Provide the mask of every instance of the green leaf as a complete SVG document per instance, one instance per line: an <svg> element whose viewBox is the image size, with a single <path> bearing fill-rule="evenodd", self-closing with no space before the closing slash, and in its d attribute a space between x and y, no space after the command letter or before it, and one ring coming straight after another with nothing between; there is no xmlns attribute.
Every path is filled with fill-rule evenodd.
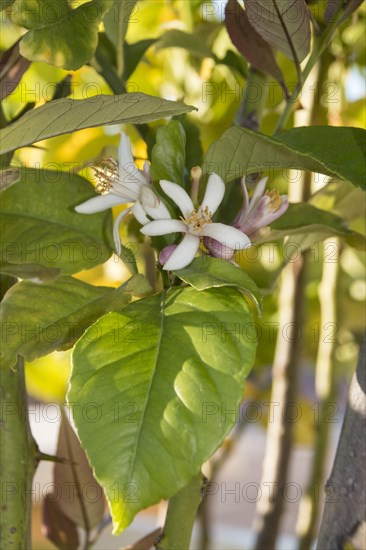
<svg viewBox="0 0 366 550"><path fill-rule="evenodd" d="M322 210L330 211L341 218L345 221L350 222L355 219L363 217L365 208L365 193L359 188L354 188L349 182L334 180L322 188L312 196L309 202L314 206Z"/></svg>
<svg viewBox="0 0 366 550"><path fill-rule="evenodd" d="M18 276L49 276L62 272L68 274L75 273L83 269L88 269L104 262L111 256L114 246L112 240L112 220L110 211L89 215L77 214L74 207L95 195L93 188L87 180L70 172L61 172L46 170L22 169L20 181L5 189L0 195L2 215L0 221L1 234L0 239L0 254L5 272Z"/></svg>
<svg viewBox="0 0 366 550"><path fill-rule="evenodd" d="M227 50L227 51L224 57L220 59L218 59L217 63L225 65L232 69L234 69L244 78L248 78L248 64L242 55L238 54L231 50Z"/></svg>
<svg viewBox="0 0 366 550"><path fill-rule="evenodd" d="M285 236L298 236L307 237L301 241L301 249L304 250L319 240L323 240L331 236L342 236L349 245L362 250L366 250L366 240L365 236L349 229L343 220L332 213L321 210L310 204L304 203L297 204L290 204L288 210L277 220L271 226L271 231L267 240L274 240L281 239ZM290 239L286 246L289 247L294 246L295 240Z"/></svg>
<svg viewBox="0 0 366 550"><path fill-rule="evenodd" d="M12 11L12 18L13 22L30 30L22 38L20 44L20 54L30 61L42 61L65 69L76 70L89 61L94 54L98 41L98 28L104 14L111 6L113 0L94 0L82 4L72 10L67 0L33 0L29 1L15 0Z"/></svg>
<svg viewBox="0 0 366 550"><path fill-rule="evenodd" d="M175 47L186 49L188 51L192 54L201 58L215 58L215 56L204 40L198 34L188 33L177 29L173 29L167 31L158 42L156 46L157 50Z"/></svg>
<svg viewBox="0 0 366 550"><path fill-rule="evenodd" d="M270 46L256 30L249 21L246 11L238 4L237 0L229 0L225 9L225 24L231 39L233 43L244 57L257 69L269 74L284 86L284 81L282 73L275 59L274 54Z"/></svg>
<svg viewBox="0 0 366 550"><path fill-rule="evenodd" d="M18 181L19 181L20 177L20 171L18 167L10 167L0 171L0 189L1 191L12 185Z"/></svg>
<svg viewBox="0 0 366 550"><path fill-rule="evenodd" d="M42 280L48 280L53 279L59 275L60 275L60 269L45 266L40 264L26 263L15 263L7 262L3 257L0 261L0 273L22 279L36 278ZM9 254L11 261L15 260L14 256L16 253L18 260L19 256L16 244L10 243L12 244L5 244L4 249L4 256Z"/></svg>
<svg viewBox="0 0 366 550"><path fill-rule="evenodd" d="M126 82L130 77L136 68L141 59L149 47L156 43L158 39L145 39L132 44L125 43L124 48L125 61L123 77L123 81Z"/></svg>
<svg viewBox="0 0 366 550"><path fill-rule="evenodd" d="M36 283L32 281L22 281L9 289L0 306L2 325L2 349L1 354L3 368L12 368L16 363L17 354L22 355L28 362L56 350L64 350L70 348L86 329L100 317L111 310L118 309L130 301L130 295L124 292L124 288L117 289L93 286L71 277L61 276L51 282Z"/></svg>
<svg viewBox="0 0 366 550"><path fill-rule="evenodd" d="M202 165L203 157L203 151L200 133L200 131L196 124L193 123L187 115L181 115L179 118L179 122L181 123L185 133L186 138L185 149L185 162L187 170L190 171L193 167Z"/></svg>
<svg viewBox="0 0 366 550"><path fill-rule="evenodd" d="M116 52L112 44L105 33L99 33L98 45L95 54L94 67L104 79L111 89L113 93L117 95L125 93L125 89L123 84L117 73Z"/></svg>
<svg viewBox="0 0 366 550"><path fill-rule="evenodd" d="M248 18L251 24L261 36L266 41L296 63L303 61L310 51L310 15L305 0L293 0L289 2L286 0L245 0L245 6Z"/></svg>
<svg viewBox="0 0 366 550"><path fill-rule="evenodd" d="M181 123L176 120L172 120L165 126L158 129L156 136L156 143L152 150L151 159L151 176L154 181L159 181L165 179L183 185L184 179L185 157L186 136Z"/></svg>
<svg viewBox="0 0 366 550"><path fill-rule="evenodd" d="M344 179L365 189L366 131L360 128L316 126L296 128L281 133L275 138L244 128L232 127L223 134L221 138L212 144L207 153L203 167L205 173L217 172L226 182L231 181L246 174L259 172L263 170L270 171L284 168L291 169L309 170Z"/></svg>
<svg viewBox="0 0 366 550"><path fill-rule="evenodd" d="M161 294L132 303L119 313L112 313L99 320L78 342L73 353L73 366L68 397L69 403L78 403L73 409L73 417L79 437L93 468L96 477L106 492L114 523L114 532L118 533L129 525L138 511L165 498L169 498L185 486L218 447L235 423L237 407L241 400L244 380L253 364L256 349L255 338L246 336L252 324L252 318L248 304L238 291L228 288L212 289L200 292L189 287L171 289ZM82 413L85 406L92 402L97 412L97 421L88 423Z"/></svg>
<svg viewBox="0 0 366 550"><path fill-rule="evenodd" d="M128 123L137 124L149 122L170 116L178 115L196 109L182 103L170 101L140 93L128 93L115 96L99 95L82 100L75 100L68 98L52 101L29 112L16 122L8 126L0 132L0 155L5 153L51 137L68 133L83 129L107 124Z"/></svg>
<svg viewBox="0 0 366 550"><path fill-rule="evenodd" d="M174 272L177 277L199 291L217 287L223 287L227 286L236 288L242 292L253 301L259 313L262 311L262 296L255 282L239 267L235 266L229 262L218 258L213 258L206 256L202 256L194 259L192 263L188 267Z"/></svg>

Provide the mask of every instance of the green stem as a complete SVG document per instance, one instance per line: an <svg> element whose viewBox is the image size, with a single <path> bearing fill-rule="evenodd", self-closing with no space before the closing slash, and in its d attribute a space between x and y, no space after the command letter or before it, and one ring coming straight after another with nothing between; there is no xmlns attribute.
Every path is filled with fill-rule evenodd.
<svg viewBox="0 0 366 550"><path fill-rule="evenodd" d="M124 36L120 28L118 34L117 53L117 74L121 82L123 81L124 67L125 63L124 62Z"/></svg>
<svg viewBox="0 0 366 550"><path fill-rule="evenodd" d="M156 550L188 550L190 546L190 542L197 511L202 498L202 491L203 479L202 474L198 474L192 479L188 485L181 490L169 501L166 519L162 534L155 546Z"/></svg>
<svg viewBox="0 0 366 550"><path fill-rule="evenodd" d="M19 357L16 370L6 370L1 373L1 393L2 401L0 427L1 443L1 485L2 489L1 538L0 547L4 549L17 549L27 550L31 548L31 518L32 496L32 482L37 463L37 447L29 428L24 377L24 367L23 360Z"/></svg>

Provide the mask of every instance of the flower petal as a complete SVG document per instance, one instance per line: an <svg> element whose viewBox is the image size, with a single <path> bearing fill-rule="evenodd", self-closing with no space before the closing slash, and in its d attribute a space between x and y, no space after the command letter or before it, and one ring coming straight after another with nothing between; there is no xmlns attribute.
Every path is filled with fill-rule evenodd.
<svg viewBox="0 0 366 550"><path fill-rule="evenodd" d="M143 225L147 224L150 220L149 219L146 215L144 208L142 206L140 201L136 201L132 209L132 211L135 217L139 223Z"/></svg>
<svg viewBox="0 0 366 550"><path fill-rule="evenodd" d="M152 180L151 179L150 169L150 165L148 161L149 160L145 160L143 167L143 173L148 181Z"/></svg>
<svg viewBox="0 0 366 550"><path fill-rule="evenodd" d="M159 202L159 199L152 189L152 186L148 185L143 185L140 189L140 195L139 197L144 208L146 211L146 207L154 208L158 206Z"/></svg>
<svg viewBox="0 0 366 550"><path fill-rule="evenodd" d="M268 177L264 177L257 183L254 189L249 205L248 214L255 207L263 195L265 191L266 186L268 179Z"/></svg>
<svg viewBox="0 0 366 550"><path fill-rule="evenodd" d="M91 214L103 211L120 204L124 204L130 202L129 198L118 195L112 193L108 193L108 194L96 196L86 201L75 207L75 211L79 213L86 214Z"/></svg>
<svg viewBox="0 0 366 550"><path fill-rule="evenodd" d="M233 227L220 223L212 223L205 226L202 232L203 236L211 237L227 247L231 249L238 250L246 248L250 246L251 244L250 240L247 235L246 235L239 230Z"/></svg>
<svg viewBox="0 0 366 550"><path fill-rule="evenodd" d="M124 165L134 164L134 159L132 153L130 139L124 132L121 132L121 136L119 145L118 154L118 159L120 166L126 166Z"/></svg>
<svg viewBox="0 0 366 550"><path fill-rule="evenodd" d="M196 255L199 245L200 239L196 235L186 234L181 242L174 251L166 262L163 267L164 270L178 270L183 268L189 265L193 260Z"/></svg>
<svg viewBox="0 0 366 550"><path fill-rule="evenodd" d="M170 182L166 180L161 180L160 185L166 195L173 200L173 201L179 208L183 214L184 218L188 218L194 209L193 203L190 197L182 187L175 183Z"/></svg>
<svg viewBox="0 0 366 550"><path fill-rule="evenodd" d="M159 202L158 206L152 208L146 205L145 204L145 209L147 213L151 218L156 219L171 219L171 216L169 211L165 205L160 199Z"/></svg>
<svg viewBox="0 0 366 550"><path fill-rule="evenodd" d="M123 166L119 164L119 177L117 182L113 186L114 191L119 193L124 194L129 196L131 201L137 200L140 196L141 186L149 184L145 177L143 173L139 171L134 163L130 163Z"/></svg>
<svg viewBox="0 0 366 550"><path fill-rule="evenodd" d="M235 223L235 226L245 233L250 236L257 232L261 228L269 225L279 218L288 208L288 200L286 195L281 195L281 203L277 209L273 210L271 207L271 201L269 195L264 195L259 200L255 208L251 211L248 214L240 225Z"/></svg>
<svg viewBox="0 0 366 550"><path fill-rule="evenodd" d="M241 180L241 185L243 193L243 212L244 210L246 211L249 207L249 197L247 188L246 183L246 179L244 175Z"/></svg>
<svg viewBox="0 0 366 550"><path fill-rule="evenodd" d="M223 199L225 192L225 185L223 181L217 174L214 173L209 176L204 197L201 205L204 210L207 206L212 215L214 214L221 203Z"/></svg>
<svg viewBox="0 0 366 550"><path fill-rule="evenodd" d="M167 220L157 220L150 222L145 225L140 230L144 235L153 236L157 236L164 235L177 232L181 232L186 233L187 228L185 224L181 221L171 219Z"/></svg>
<svg viewBox="0 0 366 550"><path fill-rule="evenodd" d="M239 227L243 224L249 210L249 198L247 189L246 184L246 179L244 175L241 179L241 184L243 195L243 205L242 207L239 211L235 219L234 220L233 224L235 227Z"/></svg>
<svg viewBox="0 0 366 550"><path fill-rule="evenodd" d="M123 219L131 210L131 208L127 208L127 209L121 212L117 217L114 222L113 227L113 238L116 251L117 255L121 257L122 248L121 237L120 239L119 228L121 223Z"/></svg>

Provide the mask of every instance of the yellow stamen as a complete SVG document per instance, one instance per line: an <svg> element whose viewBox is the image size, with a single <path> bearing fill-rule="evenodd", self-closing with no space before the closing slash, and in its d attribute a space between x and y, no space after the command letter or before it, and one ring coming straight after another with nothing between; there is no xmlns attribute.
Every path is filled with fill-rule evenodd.
<svg viewBox="0 0 366 550"><path fill-rule="evenodd" d="M273 211L274 212L278 211L283 202L281 197L277 189L273 189L275 190L266 191L266 195L270 198L270 201L268 205L269 210Z"/></svg>
<svg viewBox="0 0 366 550"><path fill-rule="evenodd" d="M113 189L113 185L118 182L118 163L115 159L111 158L105 158L101 162L93 167L95 173L94 177L97 183L96 190L99 194L105 194L109 192Z"/></svg>
<svg viewBox="0 0 366 550"><path fill-rule="evenodd" d="M185 219L181 217L182 220L189 229L191 231L194 233L200 233L207 223L212 223L212 215L207 206L204 209L200 206L197 210L193 210L188 218Z"/></svg>

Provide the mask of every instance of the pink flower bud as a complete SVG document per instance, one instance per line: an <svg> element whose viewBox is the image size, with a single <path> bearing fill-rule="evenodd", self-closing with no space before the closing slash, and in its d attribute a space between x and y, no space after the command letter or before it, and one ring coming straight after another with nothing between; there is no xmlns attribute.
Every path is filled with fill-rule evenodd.
<svg viewBox="0 0 366 550"><path fill-rule="evenodd" d="M163 249L160 251L159 256L159 263L162 265L164 265L168 260L177 247L177 245L171 244L173 245L168 245Z"/></svg>
<svg viewBox="0 0 366 550"><path fill-rule="evenodd" d="M231 259L234 254L234 250L230 248L216 240L210 237L203 237L203 243L205 247L209 252L211 256L222 259L227 260Z"/></svg>

